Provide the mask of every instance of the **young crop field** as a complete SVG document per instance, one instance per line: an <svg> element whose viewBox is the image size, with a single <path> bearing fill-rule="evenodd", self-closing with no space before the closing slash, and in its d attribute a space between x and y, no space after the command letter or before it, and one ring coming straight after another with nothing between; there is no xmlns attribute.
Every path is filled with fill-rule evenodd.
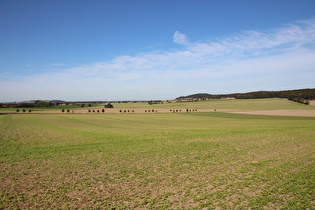
<svg viewBox="0 0 315 210"><path fill-rule="evenodd" d="M110 114L0 114L0 209L87 209L91 208L112 209L266 209L315 209L315 117L264 116L214 112L181 113ZM283 103L282 99L273 103ZM283 106L295 106L289 103Z"/></svg>
<svg viewBox="0 0 315 210"><path fill-rule="evenodd" d="M153 104L150 105L148 102L142 102L134 103L130 102L126 103L112 103L114 108L121 109L179 109L184 110L188 109L209 110L229 110L234 109L241 110L264 110L283 109L294 110L298 109L309 110L315 110L315 106L309 106L284 99L278 98L269 98L265 99L221 99L200 101L188 102L168 102L164 101L163 103ZM23 109L25 109L26 113L30 110L33 111L56 111L60 112L62 109L67 110L85 110L87 113L87 110L100 109L105 109L104 105L108 103L100 104L91 104L90 102L91 108L87 102L82 108L81 105L83 104L65 105L53 106L48 108L42 107L21 108L0 108L0 113L14 112L18 109L21 114ZM312 105L315 101L311 101Z"/></svg>

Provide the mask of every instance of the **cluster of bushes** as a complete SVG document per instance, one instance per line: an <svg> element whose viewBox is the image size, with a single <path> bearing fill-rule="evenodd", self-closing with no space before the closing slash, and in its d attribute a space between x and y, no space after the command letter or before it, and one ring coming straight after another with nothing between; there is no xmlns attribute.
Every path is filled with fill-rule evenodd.
<svg viewBox="0 0 315 210"><path fill-rule="evenodd" d="M105 108L114 108L114 106L110 103L106 104L108 105L104 105Z"/></svg>
<svg viewBox="0 0 315 210"><path fill-rule="evenodd" d="M150 105L157 104L163 104L163 101L159 100L155 100L157 101L148 101L149 106Z"/></svg>
<svg viewBox="0 0 315 210"><path fill-rule="evenodd" d="M309 105L310 101L303 98L295 97L293 98L288 98L289 100L299 103L307 105Z"/></svg>

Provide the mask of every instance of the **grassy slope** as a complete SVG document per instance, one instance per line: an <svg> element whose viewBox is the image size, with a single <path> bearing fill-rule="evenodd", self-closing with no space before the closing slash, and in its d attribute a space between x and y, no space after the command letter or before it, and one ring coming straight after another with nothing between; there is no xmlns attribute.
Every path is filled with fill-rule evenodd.
<svg viewBox="0 0 315 210"><path fill-rule="evenodd" d="M203 207L242 208L314 208L314 176L315 118L258 116L221 113L183 113L181 114L145 114L123 115L116 114L100 115L54 115L50 114L32 115L0 115L1 165L0 169L1 183L1 208L74 208L78 207L155 208L199 208Z"/></svg>

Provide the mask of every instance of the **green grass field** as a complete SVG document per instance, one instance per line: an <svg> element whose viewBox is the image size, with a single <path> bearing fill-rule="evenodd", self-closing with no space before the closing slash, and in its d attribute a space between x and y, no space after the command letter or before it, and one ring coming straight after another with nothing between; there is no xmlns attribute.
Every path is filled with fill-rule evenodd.
<svg viewBox="0 0 315 210"><path fill-rule="evenodd" d="M210 109L214 110L215 109L223 111L229 109L236 109L240 111L245 110L266 110L281 109L294 110L299 109L314 110L315 106L309 106L290 101L286 99L274 98L269 98L265 99L224 99L204 101L190 102L175 102L169 103L165 102L162 104L156 104L150 105L146 102L136 103L113 103L114 108L127 109L183 109L181 110L190 109L194 109L201 110L205 109L209 110ZM74 110L103 109L105 104L93 104L89 108L87 103L83 108L78 104L75 105L65 105L55 106L47 108L25 108L27 114L28 110L47 111L52 111L56 110L60 111L63 109L68 110L66 109ZM8 111L14 112L18 109L21 113L24 108L5 108L0 108L0 113Z"/></svg>
<svg viewBox="0 0 315 210"><path fill-rule="evenodd" d="M79 209L89 208L116 209L235 209L315 209L315 117L285 117L245 115L213 112L209 113L136 114L0 114L0 175L1 179L0 192L0 209ZM280 102L284 106L295 106L295 104L284 104L281 99L271 104ZM190 102L197 105L204 102ZM259 107L260 103L252 105Z"/></svg>
<svg viewBox="0 0 315 210"><path fill-rule="evenodd" d="M315 106L309 106L290 101L286 99L275 98L269 99L233 99L235 100L228 99L212 100L208 101L186 102L178 102L158 104L149 105L146 103L130 103L114 104L114 108L144 108L179 109L214 109L223 110L227 109L250 110L262 110L285 109L315 109Z"/></svg>

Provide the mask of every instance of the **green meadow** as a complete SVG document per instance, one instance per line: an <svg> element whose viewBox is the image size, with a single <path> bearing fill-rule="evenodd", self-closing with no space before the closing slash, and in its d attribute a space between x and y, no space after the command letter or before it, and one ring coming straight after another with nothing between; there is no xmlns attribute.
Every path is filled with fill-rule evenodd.
<svg viewBox="0 0 315 210"><path fill-rule="evenodd" d="M183 110L190 109L204 110L205 109L209 110L209 109L221 111L227 110L236 109L240 111L245 110L262 110L285 109L294 110L298 109L309 110L314 110L315 106L309 106L290 101L286 99L274 98L269 98L265 99L224 99L204 101L186 102L164 102L160 104L154 104L150 105L146 102L130 103L112 103L114 108L125 109L179 109ZM63 108L66 112L67 109L72 110L83 110L104 109L104 104L91 104L91 108L87 105L90 103L86 103L84 107L81 107L81 104L52 106L48 108L40 107L24 108L0 108L0 113L8 111L15 112L19 109L20 114L25 108L26 114L29 110L34 111L60 111L60 113Z"/></svg>
<svg viewBox="0 0 315 210"><path fill-rule="evenodd" d="M0 191L0 209L177 209L315 209L315 117L290 117L247 115L216 112L183 113L108 114L0 114L0 176L1 180ZM142 106L176 108L204 108L229 109L237 107L241 109L312 109L307 106L289 102L280 99L264 100L238 100L234 103L222 101L178 103L155 105L133 104L134 108ZM126 108L128 104L120 104L114 107Z"/></svg>
<svg viewBox="0 0 315 210"><path fill-rule="evenodd" d="M126 103L114 104L114 108L124 108L128 109L135 108L156 108L179 109L210 109L224 110L228 109L247 110L262 110L285 109L291 109L289 110L298 109L315 109L315 106L308 106L290 101L286 99L274 98L270 98L266 99L224 99L204 101L188 102L177 102L169 103L165 102L162 104L157 104L149 105L146 103Z"/></svg>

